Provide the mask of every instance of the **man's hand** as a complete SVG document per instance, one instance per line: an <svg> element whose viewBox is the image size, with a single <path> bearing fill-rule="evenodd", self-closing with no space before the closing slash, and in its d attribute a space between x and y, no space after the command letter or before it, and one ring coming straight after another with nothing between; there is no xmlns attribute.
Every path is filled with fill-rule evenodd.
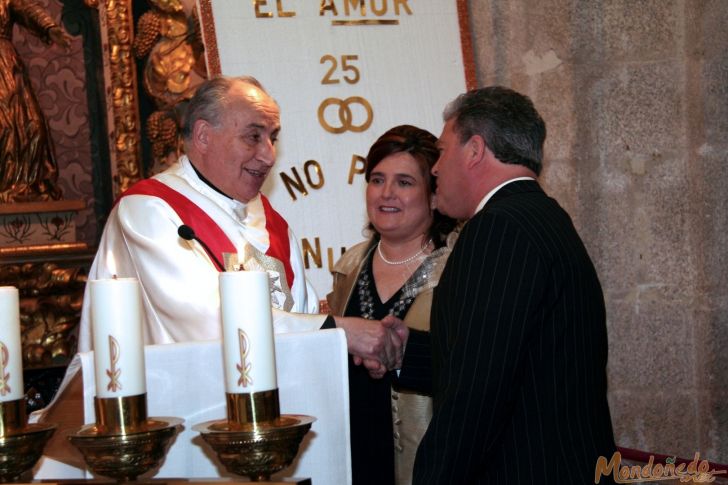
<svg viewBox="0 0 728 485"><path fill-rule="evenodd" d="M403 355L406 344L409 334L409 329L404 322L400 319L392 315L388 315L381 320L381 325L395 332L399 338L402 343L401 350ZM401 355L400 358L401 361Z"/></svg>
<svg viewBox="0 0 728 485"><path fill-rule="evenodd" d="M391 315L388 315L381 320L381 325L394 333L401 342L401 346L399 348L399 353L397 357L397 363L394 369L399 369L402 367L404 354L409 333L409 329L404 322L400 319ZM368 371L371 377L377 379L383 377L387 370L386 368L377 362L364 360L363 364Z"/></svg>
<svg viewBox="0 0 728 485"><path fill-rule="evenodd" d="M381 324L384 328L388 328L392 332L393 332L402 343L395 370L401 368L405 348L409 333L409 329L403 321L391 315L382 319ZM356 365L363 364L372 378L377 379L382 378L387 371L392 369L387 369L379 360L364 359L354 356L354 361Z"/></svg>
<svg viewBox="0 0 728 485"><path fill-rule="evenodd" d="M379 322L353 317L335 317L337 327L341 328L346 332L348 349L354 358L354 363L358 365L364 363L372 376L382 377L387 370L399 368L402 359L404 343L401 336L407 337L408 333L405 326L404 334L397 322L390 322L385 325Z"/></svg>

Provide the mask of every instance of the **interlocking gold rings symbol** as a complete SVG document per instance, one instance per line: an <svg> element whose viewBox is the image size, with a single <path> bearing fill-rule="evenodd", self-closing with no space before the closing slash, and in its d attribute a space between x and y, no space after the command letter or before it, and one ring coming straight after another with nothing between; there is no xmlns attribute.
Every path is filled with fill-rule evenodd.
<svg viewBox="0 0 728 485"><path fill-rule="evenodd" d="M335 98L326 98L320 105L318 109L318 116L320 124L326 131L335 134L340 134L346 131L359 132L363 132L369 128L373 120L373 111L371 106L365 98L358 96L353 96L345 99ZM330 125L325 117L325 110L332 105L338 105L338 115L341 126L335 127ZM354 124L354 115L350 106L354 104L362 106L366 112L366 117L361 124Z"/></svg>

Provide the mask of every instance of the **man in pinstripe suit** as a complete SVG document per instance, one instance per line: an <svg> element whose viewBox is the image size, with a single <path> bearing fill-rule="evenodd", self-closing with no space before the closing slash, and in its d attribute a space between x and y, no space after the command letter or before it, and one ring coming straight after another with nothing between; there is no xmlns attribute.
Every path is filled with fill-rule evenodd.
<svg viewBox="0 0 728 485"><path fill-rule="evenodd" d="M541 169L546 126L528 98L503 87L490 87L464 93L448 106L444 116L446 123L439 141L440 157L432 172L437 176L437 209L452 217L467 220L433 296L431 334L411 331L399 384L405 387L426 388L431 375L435 414L416 454L414 484L592 484L598 456L611 457L615 449L606 393L607 336L603 295L593 264L567 213L541 189L536 179Z"/></svg>

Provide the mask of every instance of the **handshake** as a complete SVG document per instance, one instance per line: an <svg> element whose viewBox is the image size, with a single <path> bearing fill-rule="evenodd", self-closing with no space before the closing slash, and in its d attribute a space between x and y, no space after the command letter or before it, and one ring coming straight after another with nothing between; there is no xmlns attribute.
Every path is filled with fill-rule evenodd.
<svg viewBox="0 0 728 485"><path fill-rule="evenodd" d="M335 317L336 326L344 330L346 334L348 350L356 365L364 365L372 378L382 378L387 371L401 368L406 343L409 334L409 330L402 320L390 315L379 321L355 317Z"/></svg>

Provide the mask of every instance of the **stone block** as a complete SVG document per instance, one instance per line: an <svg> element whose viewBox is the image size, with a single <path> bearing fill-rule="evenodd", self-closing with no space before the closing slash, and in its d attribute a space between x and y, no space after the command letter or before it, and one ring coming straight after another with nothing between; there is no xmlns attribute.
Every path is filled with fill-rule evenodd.
<svg viewBox="0 0 728 485"><path fill-rule="evenodd" d="M682 105L683 88L677 80L682 74L680 65L674 62L644 63L625 66L604 73L604 77L593 86L590 96L596 100L592 121L595 125L594 130L598 137L594 142L598 144L601 162L612 170L621 171L634 164L633 159L637 157L637 166L647 156L669 154L685 147L684 111Z"/></svg>
<svg viewBox="0 0 728 485"><path fill-rule="evenodd" d="M470 24L474 51L478 66L479 85L500 84L515 86L512 77L518 73L523 73L527 76L537 75L545 70L553 69L570 56L571 46L570 26L571 12L567 2L563 0L551 0L540 2L531 0L518 2L509 1L481 2L470 2Z"/></svg>
<svg viewBox="0 0 728 485"><path fill-rule="evenodd" d="M604 185L590 193L579 192L579 203L582 208L579 219L579 232L595 265L605 292L619 292L632 288L640 282L639 273L641 265L639 257L640 253L634 248L640 228L636 226L637 221L628 215L632 212L631 200L620 191L613 194L608 191L608 180Z"/></svg>
<svg viewBox="0 0 728 485"><path fill-rule="evenodd" d="M694 156L692 165L692 173L704 175L690 178L693 208L689 219L690 235L695 252L700 283L711 298L717 302L723 300L728 292L728 252L722 249L728 247L728 206L725 202L725 188L728 184L728 173L725 169L728 164L728 150L720 152L714 147L703 146L697 150L706 154Z"/></svg>
<svg viewBox="0 0 728 485"><path fill-rule="evenodd" d="M548 71L538 74L532 83L535 87L530 94L532 101L546 123L547 129L547 135L544 152L545 158L545 165L556 159L569 163L575 163L573 156L581 125L577 122L579 110L577 105L580 101L575 94L573 73L566 65L562 64ZM582 167L574 167L578 173ZM575 181L571 180L569 184L574 185Z"/></svg>
<svg viewBox="0 0 728 485"><path fill-rule="evenodd" d="M581 2L575 10L574 27L574 34L577 38L575 56L579 61L604 63L644 61L657 61L682 55L681 31L683 27L682 10L678 9L679 2L675 0L653 0L636 2L629 0L612 0L607 2Z"/></svg>
<svg viewBox="0 0 728 485"><path fill-rule="evenodd" d="M728 428L728 392L715 390L711 392L706 390L700 397L698 412L701 417L699 424L699 437L700 447L704 457L710 460L725 464L728 463L728 441L725 440L725 432ZM728 476L722 475L727 480Z"/></svg>
<svg viewBox="0 0 728 485"><path fill-rule="evenodd" d="M728 43L728 31L725 27L728 23L728 11L725 7L724 0L704 0L699 2L693 1L685 3L685 23L686 33L685 38L686 48L686 54L691 57L702 58L709 58L715 56L725 56L725 47Z"/></svg>
<svg viewBox="0 0 728 485"><path fill-rule="evenodd" d="M679 456L683 458L690 458L694 456L698 440L698 432L694 424L697 420L696 409L696 398L693 393L682 391L676 382L673 386L663 384L640 390L618 391L610 393L609 399L616 444L619 446L638 449L648 452Z"/></svg>
<svg viewBox="0 0 728 485"><path fill-rule="evenodd" d="M728 302L725 298L725 288L701 288L701 297L698 301L699 308L696 312L695 347L697 373L695 378L697 385L705 395L704 404L707 427L709 432L709 422L719 422L728 423L728 399L716 408L716 399L728 397L728 361L725 357L725 353L728 346ZM718 428L726 431L728 427ZM728 443L725 443L726 448L728 452ZM728 453L725 458L728 462Z"/></svg>
<svg viewBox="0 0 728 485"><path fill-rule="evenodd" d="M703 102L704 112L705 142L709 145L713 145L724 151L728 148L728 139L726 135L728 131L728 51L726 47L728 43L723 43L723 54L707 60L703 63L700 82L703 86L703 92L704 98Z"/></svg>
<svg viewBox="0 0 728 485"><path fill-rule="evenodd" d="M696 265L698 256L695 252L697 235L692 230L694 200L683 195L689 193L689 175L687 166L682 158L672 158L667 160L654 161L642 178L641 183L634 186L634 213L643 238L635 249L639 250L642 269L640 277L642 283L671 285L683 288L691 293L698 283Z"/></svg>
<svg viewBox="0 0 728 485"><path fill-rule="evenodd" d="M608 372L610 389L652 392L664 391L665 387L678 386L684 391L695 390L698 385L695 381L695 354L689 350L694 340L694 315L682 297L682 289L672 286L640 285L624 292L609 292L608 319L609 343L610 347Z"/></svg>
<svg viewBox="0 0 728 485"><path fill-rule="evenodd" d="M544 164L544 168L539 178L539 182L548 195L556 199L559 203L570 215L578 231L581 225L580 222L581 209L578 204L577 193L578 182L576 174L574 164L568 160L552 159L548 159Z"/></svg>

